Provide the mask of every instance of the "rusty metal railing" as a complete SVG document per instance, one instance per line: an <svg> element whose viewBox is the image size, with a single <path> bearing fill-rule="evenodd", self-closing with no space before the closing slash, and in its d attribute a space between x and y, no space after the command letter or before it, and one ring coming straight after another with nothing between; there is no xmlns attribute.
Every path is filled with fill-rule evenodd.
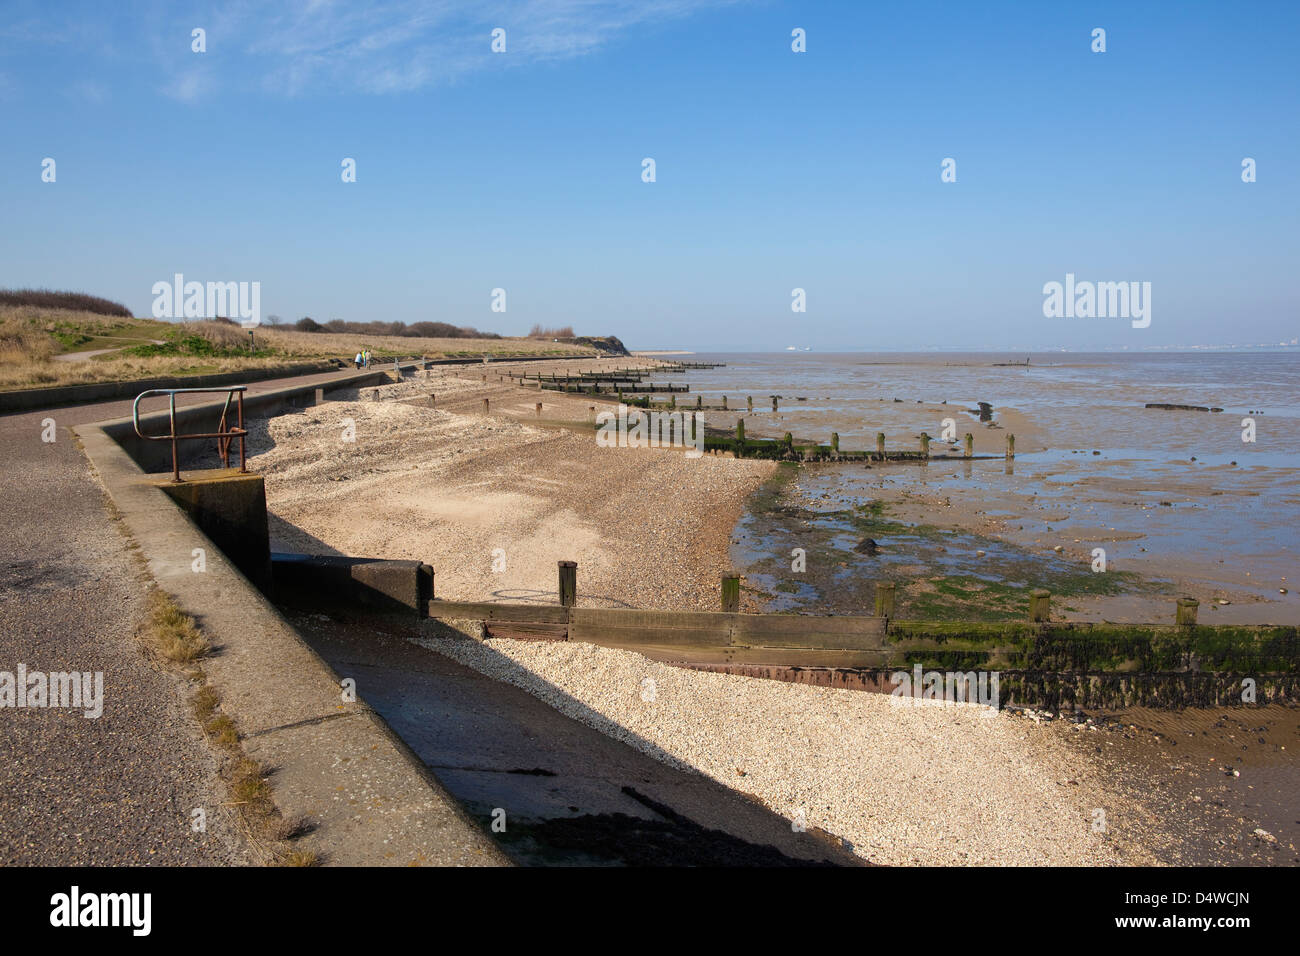
<svg viewBox="0 0 1300 956"><path fill-rule="evenodd" d="M248 432L244 427L243 396L247 386L232 386L212 388L154 389L141 392L134 401L132 417L136 434L143 439L157 441L170 441L171 445L174 482L181 482L179 467L178 442L182 440L203 439L216 439L223 466L229 468L229 451L231 442L237 438L239 442L240 472L246 472L245 440ZM176 394L217 393L226 393L226 400L222 410L218 431L211 433L178 434L176 428ZM169 412L170 432L165 435L147 435L141 431L139 406L142 400L153 395L165 395L169 397ZM232 398L237 399L237 423L232 429L227 424Z"/></svg>

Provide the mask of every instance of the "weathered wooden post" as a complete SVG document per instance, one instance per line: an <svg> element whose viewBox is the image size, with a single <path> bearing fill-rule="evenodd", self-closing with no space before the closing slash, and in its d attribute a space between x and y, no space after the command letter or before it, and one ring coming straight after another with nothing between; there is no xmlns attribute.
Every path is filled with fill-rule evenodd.
<svg viewBox="0 0 1300 956"><path fill-rule="evenodd" d="M535 404L535 408L536 416L540 418L542 414L543 404L539 402Z"/></svg>
<svg viewBox="0 0 1300 956"><path fill-rule="evenodd" d="M964 442L965 446L964 453L964 458L971 458L973 454L973 436L971 433L967 433L964 437Z"/></svg>
<svg viewBox="0 0 1300 956"><path fill-rule="evenodd" d="M883 461L885 457L885 436L883 432L879 432L876 437L877 453L878 457Z"/></svg>
<svg viewBox="0 0 1300 956"><path fill-rule="evenodd" d="M894 582L884 581L876 583L875 613L878 618L890 618L894 616L895 606L896 586Z"/></svg>
<svg viewBox="0 0 1300 956"><path fill-rule="evenodd" d="M794 450L792 433L788 432L784 436L783 440L786 450L786 454L793 455Z"/></svg>
<svg viewBox="0 0 1300 956"><path fill-rule="evenodd" d="M702 395L697 395L697 402L696 409L702 409Z"/></svg>
<svg viewBox="0 0 1300 956"><path fill-rule="evenodd" d="M920 436L920 450L922 458L929 459L929 452L930 436L923 431Z"/></svg>
<svg viewBox="0 0 1300 956"><path fill-rule="evenodd" d="M728 405L727 396L723 395L722 398L722 410L728 410Z"/></svg>
<svg viewBox="0 0 1300 956"><path fill-rule="evenodd" d="M747 396L747 411L751 414L753 411L753 400L752 396Z"/></svg>
<svg viewBox="0 0 1300 956"><path fill-rule="evenodd" d="M739 576L722 575L720 580L721 586L721 611L729 613L737 613L739 609L740 581Z"/></svg>
<svg viewBox="0 0 1300 956"><path fill-rule="evenodd" d="M436 393L430 392L428 398L430 407L436 407Z"/></svg>
<svg viewBox="0 0 1300 956"><path fill-rule="evenodd" d="M832 453L837 454L839 453L839 437L838 433L834 432L831 434L830 446Z"/></svg>
<svg viewBox="0 0 1300 956"><path fill-rule="evenodd" d="M489 399L485 397L483 400L483 410L485 414L489 412Z"/></svg>
<svg viewBox="0 0 1300 956"><path fill-rule="evenodd" d="M1038 623L1045 623L1049 620L1050 591L1042 588L1031 590L1029 609L1029 617L1031 622Z"/></svg>
<svg viewBox="0 0 1300 956"><path fill-rule="evenodd" d="M676 409L676 399L675 394L670 396L669 407Z"/></svg>
<svg viewBox="0 0 1300 956"><path fill-rule="evenodd" d="M736 450L735 452L737 457L742 457L744 453L746 441L745 437L744 418L738 419L736 430Z"/></svg>
<svg viewBox="0 0 1300 956"><path fill-rule="evenodd" d="M1007 434L1006 453L1006 460L1014 459L1015 455L1015 438L1014 434Z"/></svg>
<svg viewBox="0 0 1300 956"><path fill-rule="evenodd" d="M772 395L772 412L777 413L779 409L778 400L778 396Z"/></svg>
<svg viewBox="0 0 1300 956"><path fill-rule="evenodd" d="M1196 625L1199 605L1199 601L1189 597L1177 599L1176 606L1176 625L1192 627Z"/></svg>
<svg viewBox="0 0 1300 956"><path fill-rule="evenodd" d="M565 607L574 607L576 602L576 562L560 560L558 564L559 592L560 604Z"/></svg>
<svg viewBox="0 0 1300 956"><path fill-rule="evenodd" d="M594 406L589 406L589 420L594 423L596 418L596 406L592 405Z"/></svg>

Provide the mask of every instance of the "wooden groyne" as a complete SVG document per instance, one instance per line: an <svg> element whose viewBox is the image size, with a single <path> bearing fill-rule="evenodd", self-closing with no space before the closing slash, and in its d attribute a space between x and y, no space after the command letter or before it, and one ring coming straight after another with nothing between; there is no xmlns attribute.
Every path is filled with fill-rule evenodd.
<svg viewBox="0 0 1300 956"><path fill-rule="evenodd" d="M1219 407L1200 406L1180 404L1154 403L1146 403L1144 407L1148 409L1176 410L1219 413L1225 409Z"/></svg>
<svg viewBox="0 0 1300 956"><path fill-rule="evenodd" d="M1120 625L1048 621L1048 592L1035 589L1024 621L1004 623L893 621L893 583L881 581L876 615L823 616L739 613L735 608L735 576L723 577L719 612L576 608L576 563L562 562L560 574L570 574L567 604L538 605L429 601L430 618L479 622L485 637L573 641L632 650L664 663L807 683L889 692L898 671L924 670L965 675L975 672L997 673L1002 705L1066 708L1109 708L1138 705L1165 707L1236 705L1295 698L1300 692L1300 628L1289 626L1207 626L1196 624L1195 601L1179 599L1175 623Z"/></svg>

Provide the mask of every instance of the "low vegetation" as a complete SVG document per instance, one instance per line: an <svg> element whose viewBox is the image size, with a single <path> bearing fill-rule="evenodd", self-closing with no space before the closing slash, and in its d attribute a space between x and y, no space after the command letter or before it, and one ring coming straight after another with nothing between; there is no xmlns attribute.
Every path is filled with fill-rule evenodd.
<svg viewBox="0 0 1300 956"><path fill-rule="evenodd" d="M528 335L529 338L540 339L552 339L575 338L575 332L571 326L566 326L558 328L550 328L544 327L539 324L534 324Z"/></svg>
<svg viewBox="0 0 1300 956"><path fill-rule="evenodd" d="M279 368L289 365L332 361L350 364L358 350L367 349L377 361L417 357L440 358L470 358L533 355L540 357L596 354L594 347L532 338L510 338L438 322L402 323L346 323L336 319L324 324L261 325L252 334L230 320L174 322L135 318L115 303L76 294L23 290L0 293L0 390ZM96 308L67 308L85 299ZM68 353L99 353L71 357Z"/></svg>
<svg viewBox="0 0 1300 956"><path fill-rule="evenodd" d="M234 719L222 712L220 694L208 682L200 661L211 651L211 646L194 619L179 608L169 596L156 588L149 593L147 618L136 632L149 650L175 665L185 665L185 675L197 688L191 698L191 707L205 734L223 755L221 773L230 794L230 803L238 810L252 838L275 864L289 866L313 866L318 862L316 855L288 843L304 831L301 823L284 819L274 802L272 790L267 782L268 770L244 752Z"/></svg>
<svg viewBox="0 0 1300 956"><path fill-rule="evenodd" d="M6 290L0 289L0 306L20 307L24 306L47 309L86 312L103 315L131 318L131 311L123 304L102 298L82 293L61 292L44 289L28 289Z"/></svg>
<svg viewBox="0 0 1300 956"><path fill-rule="evenodd" d="M375 321L365 322L351 322L340 319L332 319L322 324L309 317L303 317L293 324L295 331L313 333L349 334L376 337L437 338L503 339L502 335L480 331L472 327L459 327L445 322L425 321L412 323ZM279 327L274 323L267 323L272 327Z"/></svg>
<svg viewBox="0 0 1300 956"><path fill-rule="evenodd" d="M149 647L172 663L188 663L196 660L206 654L210 648L206 640L191 617L179 609L163 592L155 590L150 594L149 615L140 635Z"/></svg>

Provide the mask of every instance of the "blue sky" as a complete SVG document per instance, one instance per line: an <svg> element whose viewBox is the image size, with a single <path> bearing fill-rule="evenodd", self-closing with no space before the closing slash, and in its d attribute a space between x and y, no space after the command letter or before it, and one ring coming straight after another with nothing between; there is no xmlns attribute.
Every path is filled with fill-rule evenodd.
<svg viewBox="0 0 1300 956"><path fill-rule="evenodd" d="M147 316L154 283L180 272L193 281L261 281L263 313L318 318L436 320L518 334L538 322L619 335L631 346L712 349L812 348L1124 347L1288 341L1300 334L1298 142L1300 3L908 3L669 0L534 0L530 2L72 3L6 0L0 30L0 285L78 289L120 300ZM1152 282L1152 324L1142 330L1119 318L1044 318L1042 286L1070 272L1082 280ZM506 53L490 52L492 28L506 29ZM357 183L340 181L344 157L357 160ZM1242 158L1256 160L1258 182L1241 182ZM940 162L956 159L957 182L940 182ZM491 312L492 289L506 289L507 313ZM807 313L791 312L793 288L806 289ZM207 53L191 52L193 28L205 28ZM807 53L791 52L793 28L806 30ZM657 182L641 182L642 158L655 159ZM43 158L56 159L56 182L41 182ZM1106 29L1106 53L1091 51L1095 27Z"/></svg>

